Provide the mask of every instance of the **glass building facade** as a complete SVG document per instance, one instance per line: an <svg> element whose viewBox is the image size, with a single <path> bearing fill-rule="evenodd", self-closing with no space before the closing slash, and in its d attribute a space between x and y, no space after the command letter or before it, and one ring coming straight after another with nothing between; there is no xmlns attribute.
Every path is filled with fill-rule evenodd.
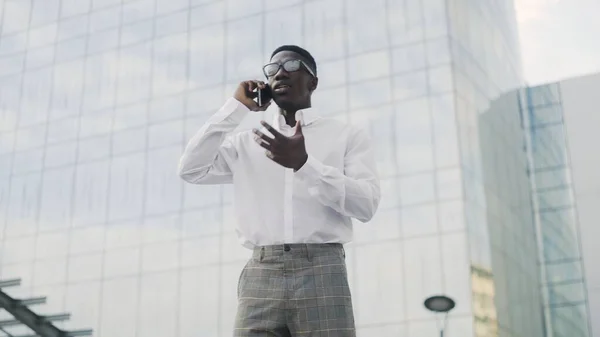
<svg viewBox="0 0 600 337"><path fill-rule="evenodd" d="M280 44L298 44L308 49L318 61L320 83L313 102L323 114L364 126L372 134L382 185L382 203L372 223L355 225L355 240L346 250L359 336L434 336L439 332L435 317L422 306L426 297L444 292L456 300L457 306L449 318L447 336L543 336L543 315L526 156L515 89L522 85L514 8L511 0L311 0L2 0L0 8L0 278L22 277L21 295L45 294L51 302L42 310L74 312L68 327L93 327L97 336L123 337L186 336L230 336L236 308L236 284L249 253L236 242L231 186L194 186L185 184L176 176L178 160L187 139L219 108L241 80L262 78L261 67ZM240 128L253 127L263 115L252 115Z"/></svg>
<svg viewBox="0 0 600 337"><path fill-rule="evenodd" d="M524 112L527 116L526 128L529 135L529 146L531 157L532 196L535 207L535 216L538 224L541 274L543 278L542 287L543 302L546 319L549 323L547 327L548 336L577 336L586 337L591 336L585 277L582 259L577 206L572 179L571 164L561 94L561 87L559 83L524 89Z"/></svg>

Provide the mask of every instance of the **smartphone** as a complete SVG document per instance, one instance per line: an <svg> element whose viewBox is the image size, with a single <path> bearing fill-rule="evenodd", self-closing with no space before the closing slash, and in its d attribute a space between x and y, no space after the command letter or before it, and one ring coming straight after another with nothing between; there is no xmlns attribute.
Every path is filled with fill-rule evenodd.
<svg viewBox="0 0 600 337"><path fill-rule="evenodd" d="M257 102L258 106L263 106L263 105L268 103L272 98L272 94L271 89L268 84L267 84L264 89L257 88Z"/></svg>

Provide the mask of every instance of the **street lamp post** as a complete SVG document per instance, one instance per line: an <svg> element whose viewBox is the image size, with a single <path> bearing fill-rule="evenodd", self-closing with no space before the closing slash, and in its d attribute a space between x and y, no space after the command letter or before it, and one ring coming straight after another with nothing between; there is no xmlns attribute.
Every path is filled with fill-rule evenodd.
<svg viewBox="0 0 600 337"><path fill-rule="evenodd" d="M425 300L424 305L428 310L433 312L437 314L444 314L444 319L442 327L440 331L440 337L444 337L444 332L446 324L448 314L456 305L455 301L448 297L443 295L437 295L429 297Z"/></svg>

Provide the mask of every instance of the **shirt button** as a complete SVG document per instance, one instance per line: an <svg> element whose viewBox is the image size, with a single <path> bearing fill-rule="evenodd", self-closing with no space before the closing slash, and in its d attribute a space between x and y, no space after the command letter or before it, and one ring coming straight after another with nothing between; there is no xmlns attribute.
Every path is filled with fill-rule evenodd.
<svg viewBox="0 0 600 337"><path fill-rule="evenodd" d="M290 251L291 247L287 244L284 244L284 251Z"/></svg>

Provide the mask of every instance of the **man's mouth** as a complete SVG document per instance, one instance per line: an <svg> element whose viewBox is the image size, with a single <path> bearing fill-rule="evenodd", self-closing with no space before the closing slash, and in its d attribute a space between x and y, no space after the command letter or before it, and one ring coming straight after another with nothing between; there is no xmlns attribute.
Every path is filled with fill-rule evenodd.
<svg viewBox="0 0 600 337"><path fill-rule="evenodd" d="M279 85L274 88L273 92L277 94L284 94L288 92L290 88L288 85Z"/></svg>

